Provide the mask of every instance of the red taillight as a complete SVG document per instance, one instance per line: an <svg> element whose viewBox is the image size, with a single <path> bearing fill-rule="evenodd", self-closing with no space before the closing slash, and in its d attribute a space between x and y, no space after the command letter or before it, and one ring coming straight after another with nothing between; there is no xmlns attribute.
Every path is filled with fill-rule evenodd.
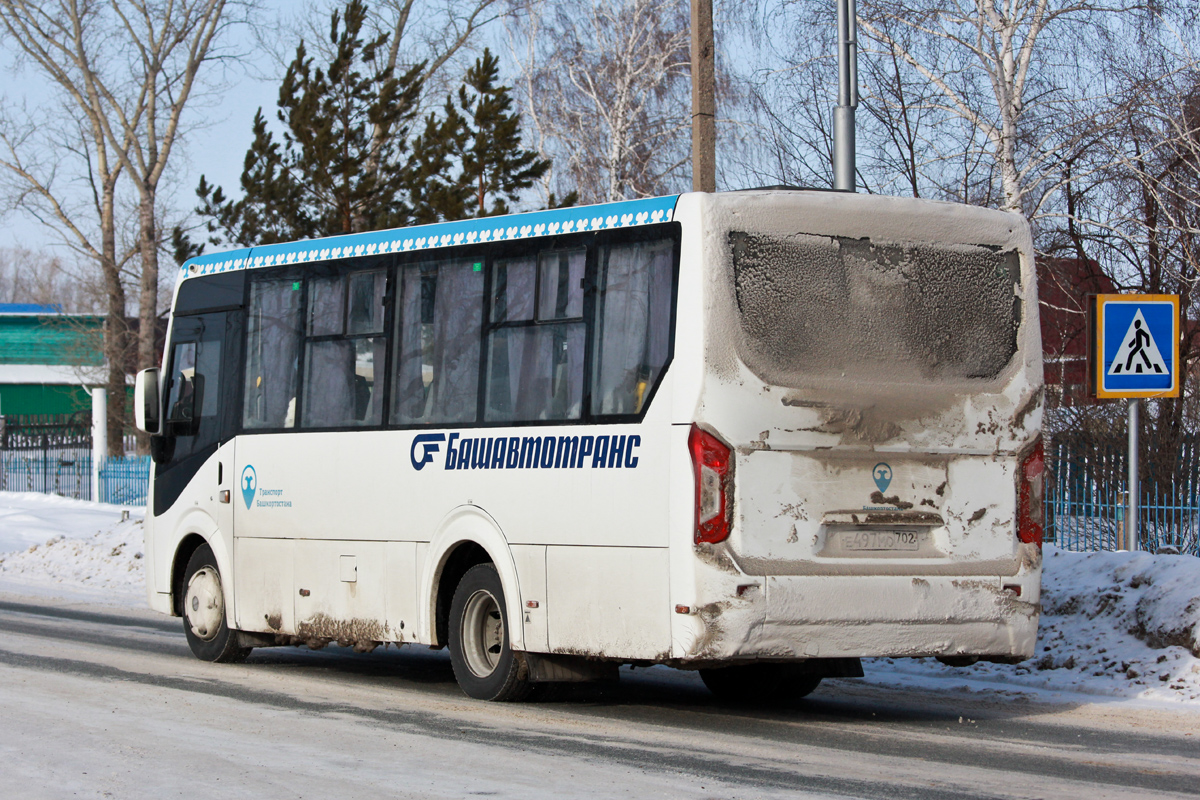
<svg viewBox="0 0 1200 800"><path fill-rule="evenodd" d="M695 541L713 543L724 541L730 535L730 499L731 487L730 483L731 449L716 437L693 424L690 431L688 442L695 476Z"/></svg>
<svg viewBox="0 0 1200 800"><path fill-rule="evenodd" d="M1018 480L1018 498L1019 502L1018 537L1021 542L1042 545L1044 533L1043 523L1044 519L1044 477L1045 463L1043 442L1040 436L1031 449L1022 460Z"/></svg>

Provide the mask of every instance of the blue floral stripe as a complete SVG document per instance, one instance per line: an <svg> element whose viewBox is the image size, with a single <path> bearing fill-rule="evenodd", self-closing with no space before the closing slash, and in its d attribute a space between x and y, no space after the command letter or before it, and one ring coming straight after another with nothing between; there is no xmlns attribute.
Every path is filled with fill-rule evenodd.
<svg viewBox="0 0 1200 800"><path fill-rule="evenodd" d="M203 255L187 261L181 269L188 277L240 269L309 263L358 256L417 251L432 248L556 235L659 223L671 220L678 196L663 197L535 212L507 216L468 220L332 237L314 240L268 245Z"/></svg>

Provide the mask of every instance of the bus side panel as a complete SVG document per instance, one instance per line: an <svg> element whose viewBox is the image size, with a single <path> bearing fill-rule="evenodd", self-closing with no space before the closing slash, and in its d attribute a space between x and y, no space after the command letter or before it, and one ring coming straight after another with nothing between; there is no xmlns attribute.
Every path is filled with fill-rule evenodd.
<svg viewBox="0 0 1200 800"><path fill-rule="evenodd" d="M517 572L523 618L524 644L526 650L532 652L549 652L547 632L546 553L548 547L540 545L512 545L510 549ZM530 608L526 605L530 601L536 602L537 607Z"/></svg>
<svg viewBox="0 0 1200 800"><path fill-rule="evenodd" d="M159 516L153 516L153 495L148 500L147 514L152 520L152 533L148 533L146 538L154 537L154 545L147 571L152 573L156 602L158 597L169 598L177 588L171 584L173 570L181 542L188 536L194 534L204 538L212 549L224 574L230 569L232 558L232 530L221 524L228 516L228 504L218 503L218 492L222 486L230 486L227 469L232 460L233 447L228 443L202 464L183 489L176 501ZM232 623L233 600L235 594L233 585L225 585L228 622ZM161 609L164 603L159 601L151 606ZM223 484L217 482L219 474L226 479ZM168 606L167 613L174 613Z"/></svg>
<svg viewBox="0 0 1200 800"><path fill-rule="evenodd" d="M711 584L721 587L716 592L725 593L729 566L712 560L700 561L694 544L695 512L695 478L688 446L691 423L698 418L702 395L708 382L704 351L707 328L705 287L710 278L704 269L707 252L722 242L704 234L703 209L708 194L685 194L677 203L673 219L682 225L680 268L677 299L675 349L669 377L672 388L670 414L669 452L663 461L669 465L669 483L660 501L668 510L670 521L669 533L671 605L687 606L695 613L671 615L674 658L690 655L702 647L711 632L695 608L697 598L713 593L704 589Z"/></svg>
<svg viewBox="0 0 1200 800"><path fill-rule="evenodd" d="M661 660L670 657L671 637L668 575L668 552L666 548L590 547L547 547L547 600L550 652L628 659Z"/></svg>
<svg viewBox="0 0 1200 800"><path fill-rule="evenodd" d="M384 603L388 630L396 637L396 641L416 642L418 629L418 609L417 586L418 576L417 551L418 545L414 542L386 542L384 546Z"/></svg>
<svg viewBox="0 0 1200 800"><path fill-rule="evenodd" d="M294 580L294 548L291 540L238 537L234 543L234 577L237 629L269 633L295 633Z"/></svg>
<svg viewBox="0 0 1200 800"><path fill-rule="evenodd" d="M385 551L383 542L299 540L294 543L296 557L294 569L296 589L295 606L297 633L300 637L359 643L393 641L399 640L399 630L391 631L385 616Z"/></svg>

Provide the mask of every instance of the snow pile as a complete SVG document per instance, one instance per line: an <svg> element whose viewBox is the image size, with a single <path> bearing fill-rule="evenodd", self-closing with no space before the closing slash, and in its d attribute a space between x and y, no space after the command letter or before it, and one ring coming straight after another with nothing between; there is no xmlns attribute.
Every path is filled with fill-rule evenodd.
<svg viewBox="0 0 1200 800"><path fill-rule="evenodd" d="M46 590L69 590L73 593L93 594L92 590L112 602L143 602L144 592L142 523L145 509L95 503L39 494L0 492L0 588L11 591Z"/></svg>
<svg viewBox="0 0 1200 800"><path fill-rule="evenodd" d="M1076 553L1045 546L1041 621L1035 658L1015 666L981 663L965 668L947 667L932 659L881 659L874 662L876 669L912 677L921 676L1004 682L1052 690L1085 692L1112 696L1189 701L1200 699L1200 559L1194 557L1122 552Z"/></svg>

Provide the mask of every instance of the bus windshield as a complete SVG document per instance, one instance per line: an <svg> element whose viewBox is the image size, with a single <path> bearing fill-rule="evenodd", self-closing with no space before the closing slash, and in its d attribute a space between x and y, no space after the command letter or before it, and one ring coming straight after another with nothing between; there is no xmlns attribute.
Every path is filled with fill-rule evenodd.
<svg viewBox="0 0 1200 800"><path fill-rule="evenodd" d="M1020 317L1020 263L1017 253L979 245L888 242L802 234L787 235L733 232L729 234L740 333L737 346L742 360L769 384L799 388L813 384L868 380L877 384L945 383L996 378L1015 355Z"/></svg>

